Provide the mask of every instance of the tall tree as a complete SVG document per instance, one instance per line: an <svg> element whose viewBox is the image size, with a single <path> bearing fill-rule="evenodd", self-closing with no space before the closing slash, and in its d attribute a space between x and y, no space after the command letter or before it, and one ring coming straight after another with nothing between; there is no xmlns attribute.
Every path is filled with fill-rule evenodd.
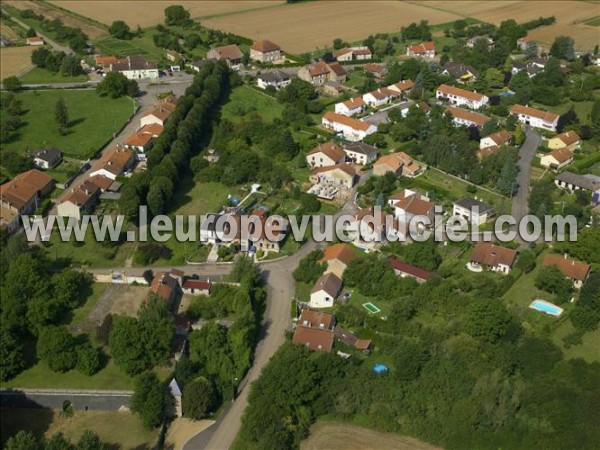
<svg viewBox="0 0 600 450"><path fill-rule="evenodd" d="M67 106L62 98L59 98L55 105L55 119L58 125L59 131L62 135L66 134L68 130L69 119Z"/></svg>
<svg viewBox="0 0 600 450"><path fill-rule="evenodd" d="M165 388L158 378L156 374L152 372L144 372L136 378L134 385L134 393L131 399L131 410L139 415L145 427L149 429L155 428L162 422L164 409L166 405L166 392Z"/></svg>

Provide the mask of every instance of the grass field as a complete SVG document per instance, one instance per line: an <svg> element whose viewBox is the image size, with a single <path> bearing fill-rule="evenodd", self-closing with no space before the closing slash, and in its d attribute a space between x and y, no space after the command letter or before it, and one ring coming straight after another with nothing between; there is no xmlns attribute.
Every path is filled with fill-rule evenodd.
<svg viewBox="0 0 600 450"><path fill-rule="evenodd" d="M462 17L454 12L439 11L416 4L403 2L378 2L375 8L371 2L344 2L306 2L230 15L204 20L203 25L248 37L252 39L269 39L281 46L284 50L293 53L300 53L331 46L333 40L338 37L348 41L356 41L378 32L398 32L400 27L422 19L428 19L431 24L451 22ZM357 17L360 23L357 27Z"/></svg>
<svg viewBox="0 0 600 450"><path fill-rule="evenodd" d="M30 46L26 46L24 47L16 47L0 48L0 79L4 79L11 76L19 76L34 66L31 61L31 54L35 48Z"/></svg>
<svg viewBox="0 0 600 450"><path fill-rule="evenodd" d="M132 100L128 98L113 99L98 96L94 90L49 90L45 91L27 91L16 94L21 103L22 108L25 112L21 117L23 125L18 130L14 139L10 142L1 145L1 151L16 151L22 153L42 147L56 147L62 150L65 155L84 160L94 155L100 148L125 122L130 116L133 109ZM70 123L68 135L61 135L56 124L54 114L56 101L62 97L67 107Z"/></svg>
<svg viewBox="0 0 600 450"><path fill-rule="evenodd" d="M220 183L214 182L202 183L204 182L195 182L189 178L183 181L174 196L174 203L172 207L171 213L175 215L199 215L217 211L227 203L227 194L238 195L237 188L229 188Z"/></svg>
<svg viewBox="0 0 600 450"><path fill-rule="evenodd" d="M311 427L309 437L301 443L300 450L320 450L322 449L333 450L361 449L366 450L386 449L405 450L433 450L439 448L410 437L389 433L378 432L370 429L350 424L330 421L319 421Z"/></svg>
<svg viewBox="0 0 600 450"><path fill-rule="evenodd" d="M2 408L1 412L2 426L2 441L21 430L29 430L39 437L44 436L48 438L58 432L62 432L66 438L75 441L79 439L84 430L91 430L99 435L100 439L109 444L110 448L126 450L136 449L140 450L152 448L158 437L158 430L150 431L144 428L138 416L126 411L76 411L72 417L65 417L58 411L47 409L14 409Z"/></svg>
<svg viewBox="0 0 600 450"><path fill-rule="evenodd" d="M253 88L246 85L242 85L234 89L230 96L229 101L225 104L221 110L222 117L233 122L238 122L254 114L259 114L265 122L272 122L274 118L280 118L284 107L274 98Z"/></svg>
<svg viewBox="0 0 600 450"><path fill-rule="evenodd" d="M223 15L246 10L276 6L283 3L282 1L254 0L241 2L233 1L204 1L200 2L172 1L152 1L152 8L143 6L143 0L132 0L123 2L88 0L52 0L51 3L108 25L118 19L123 20L134 28L139 25L143 28L155 25L164 22L164 9L169 6L182 4L189 11L193 19Z"/></svg>
<svg viewBox="0 0 600 450"><path fill-rule="evenodd" d="M84 82L88 80L88 76L84 74L71 77L69 76L65 76L59 73L55 73L43 68L35 67L19 78L22 84L32 84L55 83Z"/></svg>
<svg viewBox="0 0 600 450"><path fill-rule="evenodd" d="M98 299L102 294L106 290L107 284L99 283L93 283L91 295L88 296L84 304L72 311L72 318L70 323L71 327L77 329L87 318L91 312L94 308ZM94 331L89 329L87 330L81 330L87 332Z"/></svg>
<svg viewBox="0 0 600 450"><path fill-rule="evenodd" d="M550 26L540 27L529 32L528 36L547 45L551 44L556 36L564 35L573 37L577 48L583 50L591 50L598 42L598 30L587 22L598 17L598 4L591 2L554 1L550 2L534 0L528 1L464 1L442 0L440 1L417 1L416 3L433 11L440 11L455 12L497 25L504 20L515 19L520 23L536 19L542 16L556 16L556 23Z"/></svg>

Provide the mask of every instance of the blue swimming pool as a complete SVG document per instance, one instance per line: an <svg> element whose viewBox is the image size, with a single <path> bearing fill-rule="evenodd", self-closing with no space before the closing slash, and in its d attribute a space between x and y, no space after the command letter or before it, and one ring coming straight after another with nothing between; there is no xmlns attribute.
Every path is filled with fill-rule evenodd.
<svg viewBox="0 0 600 450"><path fill-rule="evenodd" d="M538 311L557 317L561 315L564 310L558 306L544 300L538 300L533 301L529 306L531 308Z"/></svg>

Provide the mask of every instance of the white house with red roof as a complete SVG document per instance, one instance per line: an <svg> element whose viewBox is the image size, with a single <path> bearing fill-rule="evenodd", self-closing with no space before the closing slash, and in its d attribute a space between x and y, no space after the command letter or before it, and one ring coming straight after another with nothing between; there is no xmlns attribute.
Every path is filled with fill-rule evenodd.
<svg viewBox="0 0 600 450"><path fill-rule="evenodd" d="M322 116L322 125L327 128L343 135L345 139L353 142L362 141L367 136L376 132L377 128L375 125L349 117L330 111Z"/></svg>
<svg viewBox="0 0 600 450"><path fill-rule="evenodd" d="M347 116L351 116L362 113L365 109L366 105L362 97L355 97L345 101L335 104L335 113L341 114Z"/></svg>
<svg viewBox="0 0 600 450"><path fill-rule="evenodd" d="M431 58L435 57L436 52L435 45L433 41L429 41L413 45L407 46L407 56L416 57Z"/></svg>
<svg viewBox="0 0 600 450"><path fill-rule="evenodd" d="M510 114L514 116L522 123L529 126L546 130L555 131L558 124L559 115L534 108L528 106L524 106L519 104L514 104L510 110Z"/></svg>
<svg viewBox="0 0 600 450"><path fill-rule="evenodd" d="M475 92L444 84L441 84L436 91L436 98L458 106L466 106L473 109L479 109L485 106L489 102L489 98L485 95Z"/></svg>
<svg viewBox="0 0 600 450"><path fill-rule="evenodd" d="M364 94L362 98L365 104L371 107L376 107L381 106L387 104L396 99L400 97L400 93L389 89L384 87L368 93Z"/></svg>

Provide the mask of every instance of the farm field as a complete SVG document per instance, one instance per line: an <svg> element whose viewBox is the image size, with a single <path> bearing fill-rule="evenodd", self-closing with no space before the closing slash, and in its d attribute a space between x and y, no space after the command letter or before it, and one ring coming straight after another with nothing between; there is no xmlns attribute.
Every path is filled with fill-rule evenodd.
<svg viewBox="0 0 600 450"><path fill-rule="evenodd" d="M0 49L0 80L12 76L18 76L25 73L33 67L31 60L31 54L35 49L34 47L29 46L25 47L9 47Z"/></svg>
<svg viewBox="0 0 600 450"><path fill-rule="evenodd" d="M46 91L24 91L16 94L24 113L21 117L22 125L18 130L15 137L9 142L2 144L0 152L15 151L22 153L42 147L53 146L59 148L68 156L79 159L84 160L94 155L100 148L126 121L133 111L132 100L128 98L112 99L108 97L101 97L93 90L48 90ZM64 99L68 112L70 123L68 134L63 136L59 134L54 115L56 101L60 98Z"/></svg>
<svg viewBox="0 0 600 450"><path fill-rule="evenodd" d="M73 417L66 417L59 411L44 408L36 409L14 409L2 408L1 413L3 428L2 440L14 434L20 430L29 430L39 437L44 436L48 438L58 432L62 432L66 438L75 441L79 439L84 430L88 429L98 434L101 440L107 443L110 448L118 448L123 450L152 448L158 437L158 430L150 431L144 428L138 416L126 411L75 411Z"/></svg>
<svg viewBox="0 0 600 450"><path fill-rule="evenodd" d="M389 433L380 432L349 424L330 421L320 421L311 427L309 437L301 443L300 450L314 450L321 449L336 450L355 449L359 448L364 449L383 449L410 450L434 450L439 448L410 437Z"/></svg>
<svg viewBox="0 0 600 450"><path fill-rule="evenodd" d="M60 18L64 25L81 29L92 41L108 35L108 30L104 27L89 20L65 13L65 12L44 3L25 0L8 0L2 3L8 5L17 9L22 10L31 9L37 14L41 14L49 20ZM123 3L115 2L115 5L119 6ZM18 18L23 21L29 24L29 20L25 20ZM39 30L44 34L47 33L43 30Z"/></svg>
<svg viewBox="0 0 600 450"><path fill-rule="evenodd" d="M207 17L260 8L268 8L285 3L282 1L254 0L241 2L229 1L153 1L151 8L144 4L144 0L130 0L125 2L86 0L56 0L51 3L102 23L109 25L115 20L123 20L133 27L139 25L143 28L155 25L164 22L164 9L171 5L183 5L190 13L192 18L199 19Z"/></svg>
<svg viewBox="0 0 600 450"><path fill-rule="evenodd" d="M0 34L3 37L12 41L19 41L23 39L17 34L16 30L18 26L16 25L12 25L16 28L13 28L7 24L3 19L1 22L0 20Z"/></svg>
<svg viewBox="0 0 600 450"><path fill-rule="evenodd" d="M230 32L254 39L269 39L281 46L284 50L293 53L300 53L331 46L333 39L338 38L353 41L366 38L370 33L399 31L400 27L425 18L432 24L451 22L463 17L453 12L436 10L420 5L401 2L346 2L308 2L288 5L284 8L272 8L228 15L204 20L202 22L205 26ZM360 17L360 26L356 25L356 19ZM339 11L345 12L342 16Z"/></svg>
<svg viewBox="0 0 600 450"><path fill-rule="evenodd" d="M442 0L440 1L419 1L415 3L436 11L460 12L460 14L478 19L482 21L497 24L505 20L518 18L518 23L536 19L542 16L556 16L556 23L550 26L540 27L530 31L529 36L547 45L551 44L556 36L565 35L573 37L577 48L583 50L591 50L598 42L598 32L597 28L585 22L598 16L598 3L579 1L555 1L549 2L533 0L529 1L495 1L491 2L473 1L456 1Z"/></svg>

